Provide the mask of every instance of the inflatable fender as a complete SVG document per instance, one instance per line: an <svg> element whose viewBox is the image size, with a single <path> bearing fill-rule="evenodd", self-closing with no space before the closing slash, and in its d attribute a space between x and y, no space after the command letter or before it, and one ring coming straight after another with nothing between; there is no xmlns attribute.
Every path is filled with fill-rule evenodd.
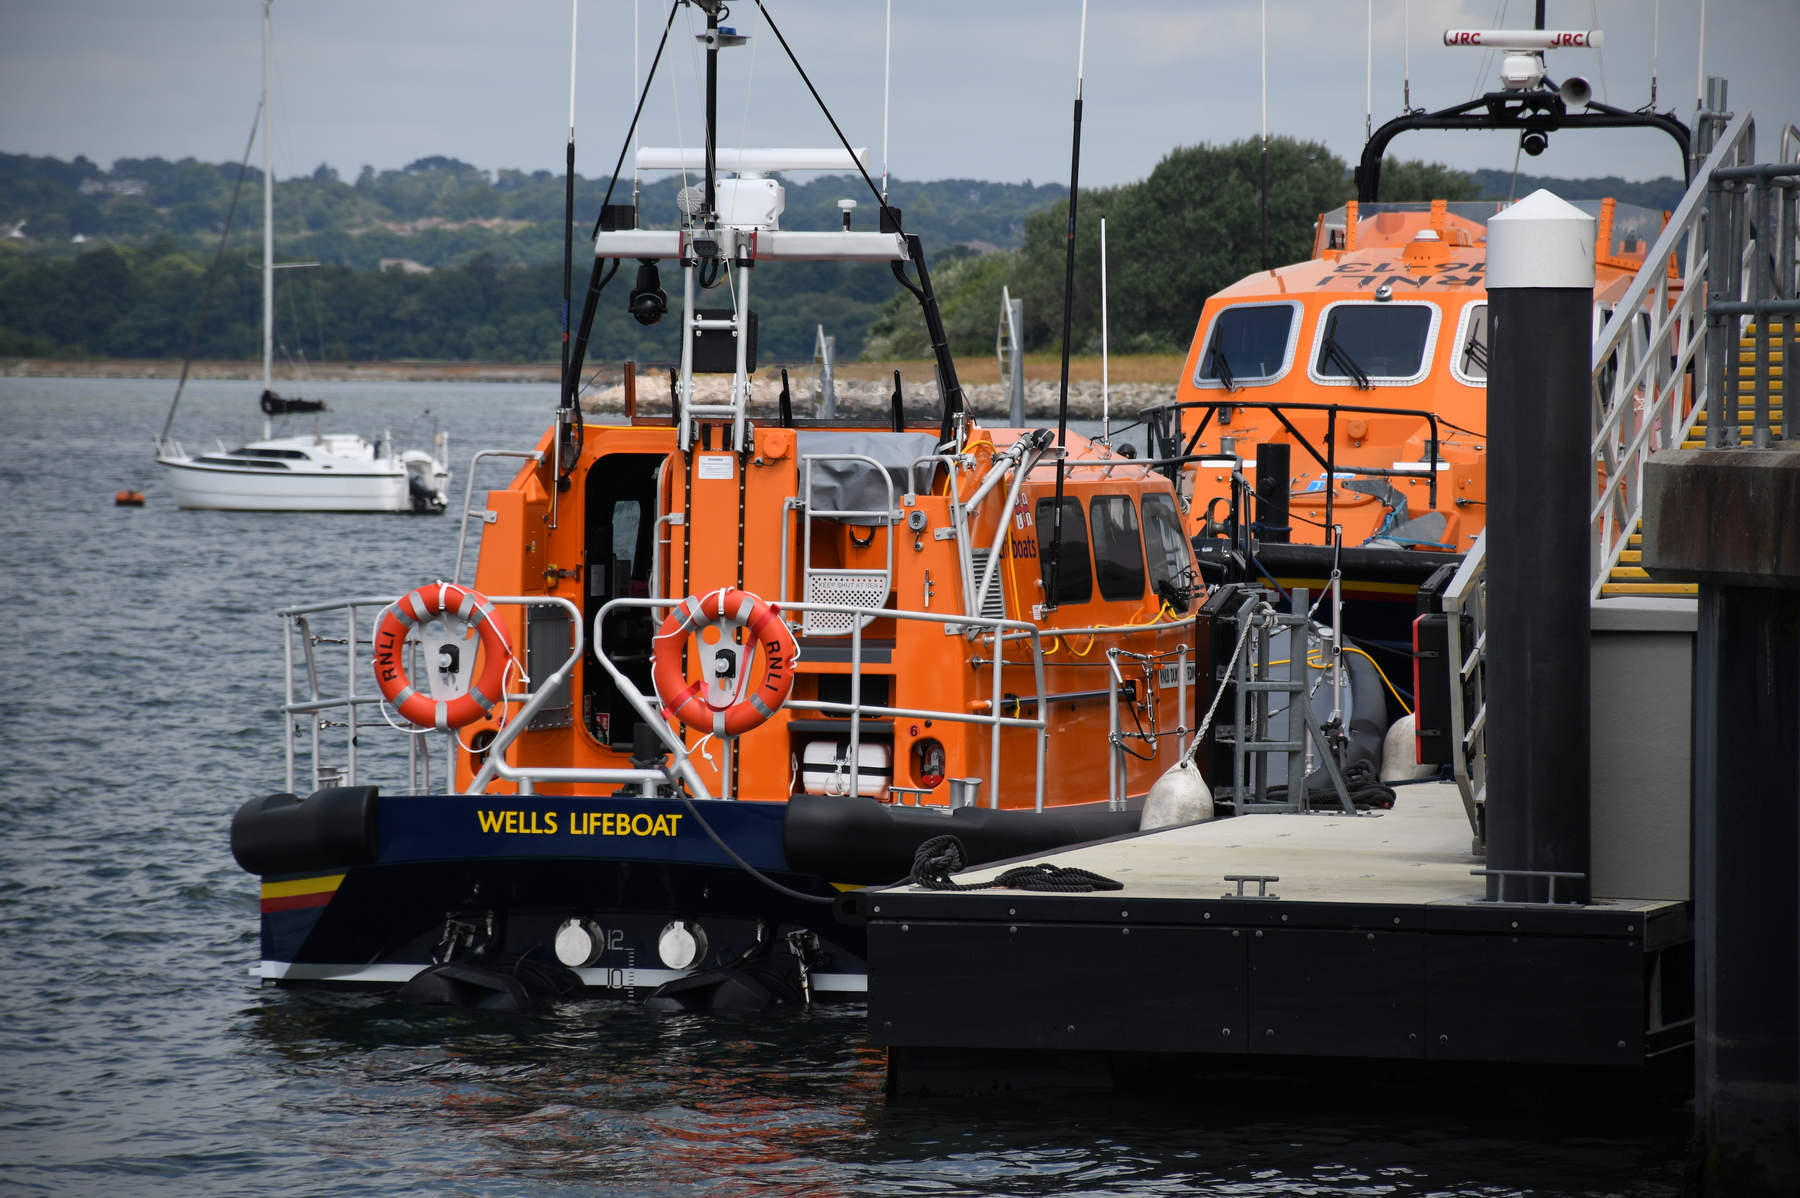
<svg viewBox="0 0 1800 1198"><path fill-rule="evenodd" d="M231 851L241 868L256 875L287 874L371 864L375 861L378 786L322 788L304 800L288 792L249 800L233 816L230 834Z"/></svg>
<svg viewBox="0 0 1800 1198"><path fill-rule="evenodd" d="M1211 792L1199 770L1191 758L1185 757L1161 776L1149 791L1138 828L1142 831L1209 820L1215 816Z"/></svg>
<svg viewBox="0 0 1800 1198"><path fill-rule="evenodd" d="M953 810L889 806L867 797L800 794L790 797L784 821L783 850L790 869L818 874L832 879L891 884L909 876L918 847L932 837L951 833L962 839L972 865L1043 852L1138 831L1138 811L1108 811L1104 802L1035 810L964 807Z"/></svg>
<svg viewBox="0 0 1800 1198"><path fill-rule="evenodd" d="M1383 743L1388 731L1384 684L1375 663L1358 653L1345 653L1346 669L1350 681L1351 703L1346 720L1348 743L1340 769L1347 770L1361 760L1378 772L1383 759ZM1307 778L1308 791L1331 787L1330 777L1321 766Z"/></svg>
<svg viewBox="0 0 1800 1198"><path fill-rule="evenodd" d="M1380 761L1379 779L1383 782L1403 781L1431 777L1438 773L1438 766L1417 763L1417 744L1415 716L1409 713L1393 723L1384 738Z"/></svg>

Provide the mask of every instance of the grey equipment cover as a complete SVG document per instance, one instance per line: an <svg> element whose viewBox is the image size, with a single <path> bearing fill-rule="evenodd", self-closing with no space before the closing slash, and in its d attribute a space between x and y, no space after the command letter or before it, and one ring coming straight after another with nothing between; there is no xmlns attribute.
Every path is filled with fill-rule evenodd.
<svg viewBox="0 0 1800 1198"><path fill-rule="evenodd" d="M901 495L911 492L914 484L908 481L908 470L914 460L936 453L938 440L935 434L923 433L799 431L797 435L797 451L802 460L808 454L858 454L878 461L893 481L893 500L896 507ZM844 511L879 513L888 510L889 494L877 469L864 461L838 459L813 462L811 503L815 512ZM879 516L873 514L834 518L844 523L864 526L885 523ZM936 471L919 471L921 485L934 476Z"/></svg>

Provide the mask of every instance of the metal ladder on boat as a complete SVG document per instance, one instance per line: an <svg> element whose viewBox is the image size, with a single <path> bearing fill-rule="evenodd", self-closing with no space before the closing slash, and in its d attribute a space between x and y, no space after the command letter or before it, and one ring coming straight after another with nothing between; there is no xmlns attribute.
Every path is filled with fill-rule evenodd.
<svg viewBox="0 0 1800 1198"><path fill-rule="evenodd" d="M748 413L750 382L747 369L752 232L724 225L711 231L684 230L681 237L687 246L710 244L709 256L727 260L727 270L735 269L734 307L728 318L703 317L697 306L697 258L684 254L684 296L680 377L679 443L683 451L693 447L696 418L730 418L732 431L728 449L742 455L749 447ZM694 392L694 354L696 338L710 333L729 333L733 339L735 360L729 403L696 403Z"/></svg>
<svg viewBox="0 0 1800 1198"><path fill-rule="evenodd" d="M802 454L801 461L804 474L801 507L804 519L802 561L803 601L808 604L828 604L867 608L884 608L893 583L895 549L893 527L897 519L893 478L875 458L856 454ZM820 567L813 565L814 521L866 519L875 521L869 527L886 529L886 563L884 569ZM814 502L814 464L826 461L862 462L877 472L886 484L887 505L884 510L818 510ZM875 617L838 612L806 610L802 618L802 633L809 636L845 636L872 623Z"/></svg>
<svg viewBox="0 0 1800 1198"><path fill-rule="evenodd" d="M1258 617L1267 595L1250 589L1228 622L1240 638L1250 624L1250 642L1237 655L1231 674L1218 676L1218 685L1231 685L1233 724L1213 727L1214 742L1231 745L1233 763L1232 784L1214 788L1215 798L1231 802L1237 815L1312 811L1306 784L1306 748L1310 738L1344 813L1354 817L1358 812L1348 794L1331 747L1312 710L1306 679L1305 642L1310 617L1269 611ZM1273 632L1285 627L1290 648L1299 643L1299 669L1295 668L1296 653L1290 650L1285 678L1271 678ZM1286 754L1287 798L1273 800L1269 795L1268 755ZM1283 740L1268 738L1271 716L1270 697L1286 695L1287 731Z"/></svg>

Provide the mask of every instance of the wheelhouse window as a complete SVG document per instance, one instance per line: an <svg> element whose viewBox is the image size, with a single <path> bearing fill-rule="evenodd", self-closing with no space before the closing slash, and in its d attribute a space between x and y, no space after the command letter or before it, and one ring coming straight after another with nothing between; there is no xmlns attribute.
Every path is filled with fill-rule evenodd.
<svg viewBox="0 0 1800 1198"><path fill-rule="evenodd" d="M1189 545L1182 532L1179 516L1173 498L1167 494L1151 493L1143 498L1143 530L1152 592L1184 615L1187 607L1176 603L1175 597L1180 590L1190 584L1187 574L1190 566Z"/></svg>
<svg viewBox="0 0 1800 1198"><path fill-rule="evenodd" d="M1087 526L1080 500L1066 496L1062 502L1062 545L1054 603L1086 603L1092 599L1093 573L1089 555ZM1055 535L1054 524L1056 505L1052 498L1038 501L1036 509L1036 532L1046 594L1049 589L1049 560Z"/></svg>
<svg viewBox="0 0 1800 1198"><path fill-rule="evenodd" d="M1240 384L1270 382L1284 373L1290 362L1299 306L1290 302L1231 305L1216 313L1195 378L1195 385L1234 388Z"/></svg>
<svg viewBox="0 0 1800 1198"><path fill-rule="evenodd" d="M1467 306L1458 339L1458 347L1453 359L1455 366L1453 372L1460 381L1473 385L1486 386L1488 374L1488 338L1487 303L1478 303Z"/></svg>
<svg viewBox="0 0 1800 1198"><path fill-rule="evenodd" d="M1410 383L1423 378L1438 310L1434 304L1397 302L1351 302L1332 305L1322 318L1313 367L1315 381L1348 383L1360 387L1381 384Z"/></svg>
<svg viewBox="0 0 1800 1198"><path fill-rule="evenodd" d="M1144 594L1144 556L1136 507L1129 495L1095 496L1090 504L1095 571L1102 596L1108 600L1139 600Z"/></svg>

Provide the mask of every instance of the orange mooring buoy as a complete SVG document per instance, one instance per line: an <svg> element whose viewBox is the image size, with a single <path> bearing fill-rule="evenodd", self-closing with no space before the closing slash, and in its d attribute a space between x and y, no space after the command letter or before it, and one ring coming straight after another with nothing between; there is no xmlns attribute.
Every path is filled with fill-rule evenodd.
<svg viewBox="0 0 1800 1198"><path fill-rule="evenodd" d="M145 496L141 491L128 489L119 491L115 494L115 506L143 506L145 502Z"/></svg>

